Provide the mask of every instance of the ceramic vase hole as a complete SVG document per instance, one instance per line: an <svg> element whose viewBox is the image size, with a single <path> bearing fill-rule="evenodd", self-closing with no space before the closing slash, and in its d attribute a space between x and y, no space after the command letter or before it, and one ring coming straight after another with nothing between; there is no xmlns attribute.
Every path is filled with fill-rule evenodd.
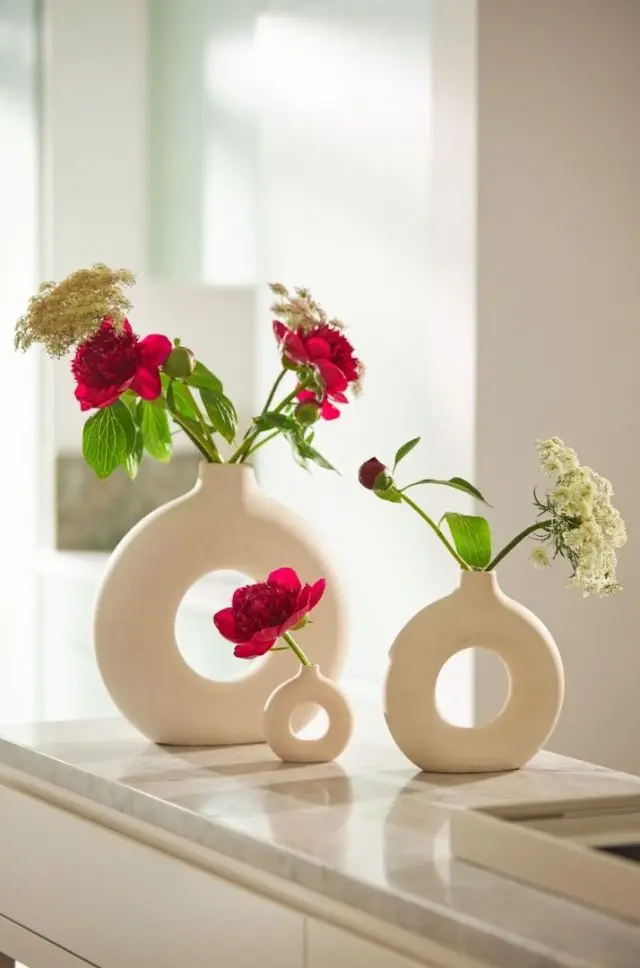
<svg viewBox="0 0 640 968"><path fill-rule="evenodd" d="M178 609L175 626L176 641L181 654L190 667L202 676L220 682L240 680L251 674L266 661L267 656L252 660L240 660L233 655L233 644L221 636L213 623L213 613L230 606L233 593L236 589L257 580L236 571L219 570L207 574L194 583L184 597Z"/></svg>
<svg viewBox="0 0 640 968"><path fill-rule="evenodd" d="M470 647L455 654L441 668L436 685L436 706L441 717L449 724L463 728L482 727L493 721L503 710L509 694L509 675L506 665L496 653L482 647ZM461 679L470 683L469 688L461 691L460 686ZM478 702L478 689L481 685L482 702Z"/></svg>
<svg viewBox="0 0 640 968"><path fill-rule="evenodd" d="M323 738L326 734L329 728L329 719L326 710L317 703L310 702L298 705L292 712L289 725L292 732L298 739L307 740L315 740ZM299 731L296 727L296 722L301 720L302 715L306 721L310 716L312 719L304 728Z"/></svg>

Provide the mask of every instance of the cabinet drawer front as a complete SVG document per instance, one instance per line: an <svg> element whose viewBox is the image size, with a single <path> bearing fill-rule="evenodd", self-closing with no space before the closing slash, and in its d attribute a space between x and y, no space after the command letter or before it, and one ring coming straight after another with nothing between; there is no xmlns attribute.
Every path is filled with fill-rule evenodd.
<svg viewBox="0 0 640 968"><path fill-rule="evenodd" d="M343 930L309 919L308 926L306 968L355 968L361 966L368 968L432 968L425 962L421 963L411 960L377 945L350 934Z"/></svg>
<svg viewBox="0 0 640 968"><path fill-rule="evenodd" d="M236 968L254 968L258 964L276 965L280 968L301 968L303 956L303 918L298 914L209 873L117 833L11 789L0 786L0 913L102 968L141 968L144 964L159 968L229 966Z"/></svg>

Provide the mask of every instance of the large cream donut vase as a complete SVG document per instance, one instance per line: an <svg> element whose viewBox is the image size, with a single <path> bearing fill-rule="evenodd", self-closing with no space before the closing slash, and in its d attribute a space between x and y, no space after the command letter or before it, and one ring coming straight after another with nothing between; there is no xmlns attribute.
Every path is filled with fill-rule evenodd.
<svg viewBox="0 0 640 968"><path fill-rule="evenodd" d="M559 650L549 632L539 619L523 606L501 592L495 572L462 571L459 587L451 594L429 605L416 614L400 632L391 648L385 687L385 714L387 725L396 744L413 763L425 772L468 773L512 770L523 766L544 744L554 729L562 707L564 692L564 672ZM493 720L481 727L471 728L458 727L443 720L437 708L435 692L438 676L446 661L457 653L472 646L480 646L495 653L504 663L508 671L509 691L504 707Z"/></svg>
<svg viewBox="0 0 640 968"><path fill-rule="evenodd" d="M285 507L260 492L252 467L245 464L202 464L194 490L149 514L120 543L112 555L98 595L94 623L95 648L99 669L109 693L124 716L149 739L159 743L182 745L217 745L262 742L264 704L278 686L297 672L297 658L285 652L270 655L243 679L221 683L200 676L184 660L175 641L176 613L186 592L201 576L219 569L235 570L261 581L278 566L289 565L306 581L327 577L326 592L305 634L305 644L327 678L336 679L342 668L346 645L345 609L333 569L302 520ZM211 623L211 649L229 646L221 643ZM312 712L299 725L311 721Z"/></svg>

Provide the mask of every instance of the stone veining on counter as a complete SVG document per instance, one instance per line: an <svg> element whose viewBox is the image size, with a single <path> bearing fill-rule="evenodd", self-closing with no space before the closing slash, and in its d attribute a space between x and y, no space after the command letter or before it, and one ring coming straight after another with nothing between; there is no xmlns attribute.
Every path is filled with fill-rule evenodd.
<svg viewBox="0 0 640 968"><path fill-rule="evenodd" d="M0 729L0 763L94 802L292 882L500 968L633 968L640 966L640 928L460 862L450 856L448 834L451 809L526 800L539 801L640 792L640 780L544 752L521 772L497 775L439 776L420 774L397 751L386 734L380 715L372 711L360 720L360 735L337 763L320 765L281 765L264 745L210 749L160 748L143 739L121 720L109 720L10 726Z"/></svg>

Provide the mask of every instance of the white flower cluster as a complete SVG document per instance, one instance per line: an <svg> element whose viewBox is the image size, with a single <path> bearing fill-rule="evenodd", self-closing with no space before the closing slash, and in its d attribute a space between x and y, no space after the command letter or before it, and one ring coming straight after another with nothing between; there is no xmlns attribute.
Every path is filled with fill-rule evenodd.
<svg viewBox="0 0 640 968"><path fill-rule="evenodd" d="M556 544L556 551L571 561L574 571L568 586L581 588L585 595L604 595L613 594L621 589L616 579L617 560L615 551L624 545L627 539L625 524L618 511L611 503L613 491L610 482L588 467L580 465L577 454L557 437L537 443L538 453L543 470L556 477L555 486L547 492L544 510L552 515L552 524L549 532ZM538 565L542 564L542 557L538 551Z"/></svg>
<svg viewBox="0 0 640 968"><path fill-rule="evenodd" d="M535 568L543 568L547 567L552 563L547 549L542 544L533 549L530 555L530 560Z"/></svg>

